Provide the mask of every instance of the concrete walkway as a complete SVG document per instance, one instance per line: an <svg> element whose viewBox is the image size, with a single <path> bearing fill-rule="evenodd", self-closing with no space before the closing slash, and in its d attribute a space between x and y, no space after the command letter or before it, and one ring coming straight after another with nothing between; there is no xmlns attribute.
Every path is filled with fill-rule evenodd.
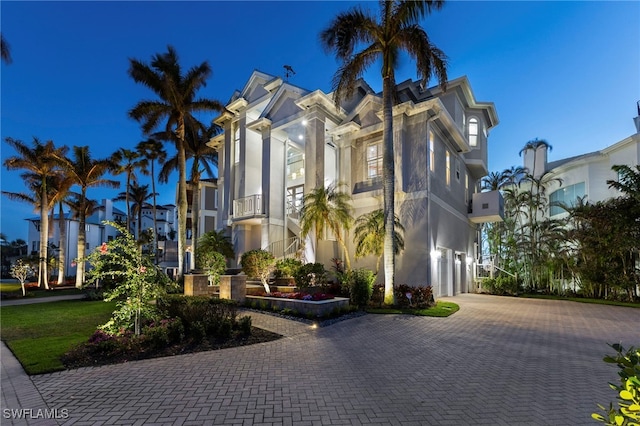
<svg viewBox="0 0 640 426"><path fill-rule="evenodd" d="M263 344L28 377L10 365L13 361L2 346L2 408L48 409L59 417L56 421L28 422L2 418L1 424L127 425L131 424L312 425L366 424L396 425L594 425L589 415L597 409L597 403L608 405L616 396L606 383L617 381L616 367L602 362L603 356L612 352L606 342L622 342L624 346L640 346L640 309L555 301L509 298L481 295L463 295L452 298L462 309L449 319L392 315L367 315L320 328L251 312L254 325L285 334L285 338ZM32 394L33 400L23 398Z"/></svg>

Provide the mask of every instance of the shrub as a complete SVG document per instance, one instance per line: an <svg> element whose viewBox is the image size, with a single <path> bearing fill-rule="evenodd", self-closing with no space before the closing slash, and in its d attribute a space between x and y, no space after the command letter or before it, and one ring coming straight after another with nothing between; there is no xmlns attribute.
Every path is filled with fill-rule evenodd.
<svg viewBox="0 0 640 426"><path fill-rule="evenodd" d="M303 265L301 261L293 258L287 258L276 261L274 273L275 278L293 278L300 267Z"/></svg>
<svg viewBox="0 0 640 426"><path fill-rule="evenodd" d="M433 295L431 286L422 286L414 287L403 284L404 285L399 285L394 288L394 296L398 307L405 308L411 307L412 308L426 308L433 305L434 303Z"/></svg>
<svg viewBox="0 0 640 426"><path fill-rule="evenodd" d="M593 413L591 417L608 425L631 425L640 424L640 348L630 347L624 354L625 350L620 344L612 344L611 347L617 352L615 356L606 356L603 360L608 363L612 363L617 365L619 369L618 374L620 377L621 385L617 386L613 384L608 385L618 393L618 409L613 408L613 403L610 403L608 409L598 403L599 408L606 413L606 417L598 413Z"/></svg>
<svg viewBox="0 0 640 426"><path fill-rule="evenodd" d="M250 277L259 278L263 285L268 294L270 291L267 281L269 276L274 269L275 259L271 253L265 250L259 249L255 249L244 253L241 257L240 263L245 274Z"/></svg>
<svg viewBox="0 0 640 426"><path fill-rule="evenodd" d="M353 270L349 274L349 286L351 303L359 308L366 306L371 298L373 289L373 284L375 280L375 275L372 271L362 268Z"/></svg>
<svg viewBox="0 0 640 426"><path fill-rule="evenodd" d="M230 300L225 300L204 296L195 296L169 295L158 302L159 307L165 312L167 317L172 318L179 318L184 328L184 333L195 341L202 341L202 331L200 327L204 329L204 335L225 339L230 335L229 331L236 324L237 310L237 302Z"/></svg>
<svg viewBox="0 0 640 426"><path fill-rule="evenodd" d="M242 336L247 336L251 335L252 320L250 316L242 316L238 322L238 328Z"/></svg>
<svg viewBox="0 0 640 426"><path fill-rule="evenodd" d="M307 263L300 267L294 277L297 287L301 289L324 285L326 284L326 271L323 264L319 263Z"/></svg>
<svg viewBox="0 0 640 426"><path fill-rule="evenodd" d="M375 286L374 284L372 291L371 304L375 306L381 307L384 301L384 285L382 284L376 284Z"/></svg>

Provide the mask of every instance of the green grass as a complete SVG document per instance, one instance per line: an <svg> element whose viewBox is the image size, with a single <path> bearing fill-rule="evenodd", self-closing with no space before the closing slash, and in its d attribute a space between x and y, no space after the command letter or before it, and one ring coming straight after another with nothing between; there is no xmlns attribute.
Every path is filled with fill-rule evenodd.
<svg viewBox="0 0 640 426"><path fill-rule="evenodd" d="M107 322L115 308L115 302L107 302L99 301L91 302L75 300L46 303L0 307L1 321L1 337L19 360L28 374L39 374L57 371L65 369L59 357L69 350L73 345L86 341L93 333L97 326Z"/></svg>
<svg viewBox="0 0 640 426"><path fill-rule="evenodd" d="M55 289L48 291L37 288L27 288L26 297L30 298L33 297L37 298L44 297L59 296L68 295L83 294L83 291L75 288L69 288ZM11 298L22 298L22 291L20 283L10 282L0 282L0 293Z"/></svg>
<svg viewBox="0 0 640 426"><path fill-rule="evenodd" d="M602 299L597 299L574 297L566 297L555 295L533 294L523 294L519 297L528 298L538 299L561 300L573 301L575 302L596 304L618 306L637 308L640 308L640 303L626 302L615 301Z"/></svg>
<svg viewBox="0 0 640 426"><path fill-rule="evenodd" d="M441 317L448 317L459 310L459 306L452 302L437 301L436 306L424 309L396 308L388 308L384 307L380 308L367 308L366 311L373 314L407 314L420 316Z"/></svg>

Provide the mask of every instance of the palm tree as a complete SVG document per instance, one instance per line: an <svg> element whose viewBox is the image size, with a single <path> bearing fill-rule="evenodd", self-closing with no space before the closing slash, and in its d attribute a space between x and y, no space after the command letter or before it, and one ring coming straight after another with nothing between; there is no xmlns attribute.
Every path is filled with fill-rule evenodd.
<svg viewBox="0 0 640 426"><path fill-rule="evenodd" d="M158 263L158 259L157 255L158 251L157 224L156 209L157 205L156 198L156 189L155 162L157 161L160 166L166 161L166 153L161 142L152 138L139 143L136 148L140 154L150 162L150 169L153 198L153 215L154 237L154 259L156 264Z"/></svg>
<svg viewBox="0 0 640 426"><path fill-rule="evenodd" d="M56 155L63 156L66 152L66 147L56 148L52 140L43 144L34 136L31 149L21 141L9 137L4 140L19 154L6 159L4 163L8 170L16 170L21 169L26 170L21 176L31 188L38 188L40 194L35 198L39 199L40 215L40 243L39 260L38 285L48 290L47 258L49 226L48 217L48 210L50 206L47 182L49 177L58 173L54 159Z"/></svg>
<svg viewBox="0 0 640 426"><path fill-rule="evenodd" d="M380 261L383 254L383 245L385 232L384 227L384 213L383 209L378 209L360 216L356 219L354 231L354 241L356 245L355 254L356 259L364 257L368 255L376 255L376 274L378 274ZM397 256L404 248L404 239L403 235L405 230L396 214L394 222L394 252Z"/></svg>
<svg viewBox="0 0 640 426"><path fill-rule="evenodd" d="M91 207L92 203L87 197L87 189L93 187L102 187L119 188L120 182L103 178L104 174L114 169L114 164L108 159L92 159L88 146L74 146L72 151L73 157L69 158L65 156L56 156L56 159L76 185L80 187L80 192L75 194L76 199L72 207L79 221L77 248L77 254L78 258L76 276L76 287L81 288L84 283L85 262L81 259L85 259L86 235L86 218L94 211Z"/></svg>
<svg viewBox="0 0 640 426"><path fill-rule="evenodd" d="M194 122L188 121L185 143L186 159L191 160L190 175L189 183L192 189L191 223L192 233L192 252L196 254L199 231L199 217L200 195L199 187L203 172L210 177L214 177L213 166L217 167L218 161L217 151L205 144L221 130L219 126L213 124L207 128L199 122ZM159 177L161 182L167 183L170 172L178 168L178 154L167 161L162 169Z"/></svg>
<svg viewBox="0 0 640 426"><path fill-rule="evenodd" d="M6 63L7 64L11 64L12 60L10 52L10 47L8 43L4 37L4 35L0 34L0 53L2 61Z"/></svg>
<svg viewBox="0 0 640 426"><path fill-rule="evenodd" d="M612 170L618 173L619 179L617 180L606 180L610 188L614 188L626 194L629 198L633 198L638 202L640 202L640 165L636 165L635 169L627 165L612 165Z"/></svg>
<svg viewBox="0 0 640 426"><path fill-rule="evenodd" d="M121 148L113 154L111 160L115 166L114 175L122 174L122 173L126 174L125 199L127 213L126 226L128 231L131 232L130 222L131 224L131 210L129 200L129 189L131 188L132 182L137 182L136 170L140 170L142 174L147 174L146 168L147 164L147 160L141 156L138 152L123 148Z"/></svg>
<svg viewBox="0 0 640 426"><path fill-rule="evenodd" d="M68 176L62 174L55 176L50 185L52 193L52 204L58 204L58 225L60 234L60 238L58 256L58 278L57 285L63 285L65 277L66 251L67 236L66 229L66 221L63 206L67 201L70 189L73 184L73 180Z"/></svg>
<svg viewBox="0 0 640 426"><path fill-rule="evenodd" d="M419 26L419 21L433 10L441 8L444 2L439 0L408 1L395 0L380 2L380 15L378 20L368 12L356 7L347 12L340 13L320 35L322 45L328 51L332 51L341 64L333 78L334 100L336 105L353 94L357 81L368 67L378 60L382 60L381 75L383 82L383 184L385 231L384 247L385 303L393 303L393 286L395 269L394 240L394 226L395 182L392 109L395 96L395 70L399 63L401 51L406 51L416 62L416 70L424 85L432 75L436 76L442 89L446 89L447 75L446 56L442 51L432 44L425 30ZM362 51L356 52L359 46L363 46Z"/></svg>
<svg viewBox="0 0 640 426"><path fill-rule="evenodd" d="M345 256L345 261L347 269L351 268L348 252L342 234L342 228L348 231L352 222L352 213L353 209L350 203L350 196L343 192L337 190L337 186L333 184L326 188L322 186L314 189L303 197L303 206L300 212L301 235L306 236L314 229L315 241L316 245L318 244L326 230L330 230L334 235L343 249Z"/></svg>
<svg viewBox="0 0 640 426"><path fill-rule="evenodd" d="M156 194L149 192L149 185L138 185L137 183L133 183L127 192L122 192L112 201L121 201L129 198L132 202L132 214L137 217L136 221L137 223L135 236L139 239L141 238L142 228L142 209L149 199L153 198Z"/></svg>
<svg viewBox="0 0 640 426"><path fill-rule="evenodd" d="M179 163L178 201L178 277L182 276L184 268L184 257L186 241L186 226L187 204L186 175L185 120L191 119L194 112L220 112L225 109L222 104L215 100L203 98L195 99L198 90L206 85L206 80L211 74L211 68L207 62L191 68L184 73L178 61L177 53L172 46L167 46L167 53L154 55L149 65L135 59L130 59L129 74L135 82L145 85L157 95L158 100L142 100L129 111L129 116L142 123L143 133L148 134L158 127L161 121L166 119L165 132L175 134Z"/></svg>

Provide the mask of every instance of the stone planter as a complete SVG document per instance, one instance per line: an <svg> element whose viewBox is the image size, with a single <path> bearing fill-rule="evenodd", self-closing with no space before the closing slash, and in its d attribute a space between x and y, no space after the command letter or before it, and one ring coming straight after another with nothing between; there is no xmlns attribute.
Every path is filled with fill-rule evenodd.
<svg viewBox="0 0 640 426"><path fill-rule="evenodd" d="M184 274L184 294L189 296L212 295L216 294L220 291L218 286L210 286L209 283L208 276L204 274Z"/></svg>
<svg viewBox="0 0 640 426"><path fill-rule="evenodd" d="M258 296L246 296L246 302L257 302L259 305L268 304L267 308L270 309L276 308L280 310L286 309L290 309L306 316L321 317L326 316L336 309L342 309L349 306L349 299L340 297L332 299L320 301L309 301L294 299L279 298Z"/></svg>
<svg viewBox="0 0 640 426"><path fill-rule="evenodd" d="M247 291L246 275L222 275L220 278L220 299L227 299L234 300L241 304L245 302Z"/></svg>

